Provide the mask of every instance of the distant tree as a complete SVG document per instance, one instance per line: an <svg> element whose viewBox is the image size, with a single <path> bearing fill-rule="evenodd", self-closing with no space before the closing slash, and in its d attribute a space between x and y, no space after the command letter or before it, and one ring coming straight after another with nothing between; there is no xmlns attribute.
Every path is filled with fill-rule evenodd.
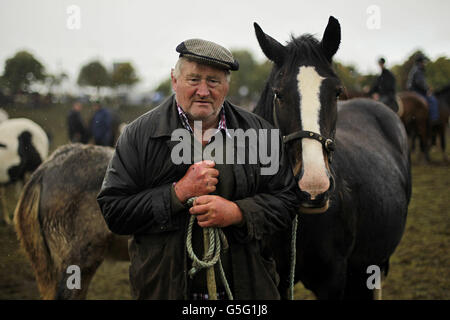
<svg viewBox="0 0 450 320"><path fill-rule="evenodd" d="M393 66L391 70L396 78L397 88L398 91L402 91L406 90L406 85L408 77L408 75L414 64L416 59L419 55L425 55L421 50L417 50L411 55L402 64Z"/></svg>
<svg viewBox="0 0 450 320"><path fill-rule="evenodd" d="M172 89L171 78L169 77L163 81L158 85L154 91L157 92L158 92L164 96L165 97L167 97L172 94Z"/></svg>
<svg viewBox="0 0 450 320"><path fill-rule="evenodd" d="M450 59L446 57L439 57L439 58L426 64L426 73L428 85L432 88L433 91L437 91L445 86L450 84Z"/></svg>
<svg viewBox="0 0 450 320"><path fill-rule="evenodd" d="M82 67L79 74L77 82L79 86L89 86L97 88L97 95L99 95L101 87L105 87L110 85L110 77L108 73L106 68L98 61L93 61Z"/></svg>
<svg viewBox="0 0 450 320"><path fill-rule="evenodd" d="M252 83L252 74L256 68L257 64L252 55L249 51L245 50L233 50L232 53L234 57L239 63L239 71L232 72L232 76L230 86L229 95L236 98L248 95L251 91Z"/></svg>
<svg viewBox="0 0 450 320"><path fill-rule="evenodd" d="M136 72L133 66L130 62L126 62L122 63L114 63L113 70L111 76L111 86L114 87L124 86L128 88L136 84L139 80L136 74Z"/></svg>
<svg viewBox="0 0 450 320"><path fill-rule="evenodd" d="M233 50L232 53L234 57L239 63L239 70L232 73L229 95L231 100L239 104L253 103L257 101L262 91L273 64L267 60L262 63L258 63L253 56L248 50Z"/></svg>
<svg viewBox="0 0 450 320"><path fill-rule="evenodd" d="M48 93L51 94L53 94L53 88L55 87L59 87L62 83L64 80L68 79L68 75L64 72L61 72L61 73L53 75L54 74L50 74L46 75L46 77L45 81L48 89Z"/></svg>
<svg viewBox="0 0 450 320"><path fill-rule="evenodd" d="M30 85L36 82L45 80L45 68L33 55L26 51L20 51L15 54L15 56L6 60L2 80L3 85L10 89L12 95L16 94L22 91L28 92Z"/></svg>
<svg viewBox="0 0 450 320"><path fill-rule="evenodd" d="M350 93L355 92L360 92L364 90L361 84L363 77L360 75L355 66L351 65L345 65L337 61L333 62L333 67L337 75L340 79L346 90Z"/></svg>

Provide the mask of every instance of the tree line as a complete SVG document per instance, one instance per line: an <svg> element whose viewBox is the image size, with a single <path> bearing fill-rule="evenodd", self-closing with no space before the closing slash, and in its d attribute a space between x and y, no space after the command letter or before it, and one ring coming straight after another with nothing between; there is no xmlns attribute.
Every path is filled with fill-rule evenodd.
<svg viewBox="0 0 450 320"><path fill-rule="evenodd" d="M69 78L65 72L55 74L47 73L43 64L28 51L19 51L12 57L6 60L3 73L0 77L0 96L14 96L18 94L32 94L31 86L36 83L40 83L46 85L50 94L55 86L58 86ZM271 61L257 62L250 51L244 49L231 51L240 64L240 70L232 73L229 96L233 102L251 107L256 103L271 69ZM135 68L131 62L114 63L111 68L107 68L99 60L94 60L81 67L76 81L79 86L95 88L98 96L101 88L108 87L114 89L122 88L122 91L128 92L134 85L140 81ZM334 69L348 91L357 92L367 91L377 76L377 74L361 74L355 65L348 65L338 62L334 62ZM428 83L434 90L438 90L450 83L450 58L442 56L433 61L429 60L426 66L426 72ZM406 82L409 71L412 67L416 58L419 54L426 55L419 50L409 56L404 62L390 67L397 80L397 87L399 91L406 90ZM158 93L163 97L172 94L171 82L168 69L168 77L154 87L153 91Z"/></svg>

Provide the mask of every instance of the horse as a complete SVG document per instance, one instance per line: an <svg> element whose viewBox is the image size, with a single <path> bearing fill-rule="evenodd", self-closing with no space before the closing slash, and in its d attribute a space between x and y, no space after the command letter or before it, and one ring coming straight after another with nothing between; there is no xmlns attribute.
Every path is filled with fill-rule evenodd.
<svg viewBox="0 0 450 320"><path fill-rule="evenodd" d="M443 88L435 93L435 95L438 101L439 111L439 117L438 121L432 124L431 129L432 133L432 137L439 136L440 140L440 144L444 162L448 162L448 157L446 153L446 132L449 124L450 108L450 85L448 85Z"/></svg>
<svg viewBox="0 0 450 320"><path fill-rule="evenodd" d="M299 226L296 233L295 282L300 281L320 299L373 299L375 295L368 271L378 270L380 278L388 273L390 258L400 241L404 231L411 192L411 172L406 131L398 116L384 105L373 100L358 98L338 104L337 99L343 87L332 67L332 58L339 48L341 35L340 24L334 17L330 17L321 41L308 34L292 39L285 46L265 33L258 24L254 24L257 40L265 56L273 62L273 67L254 112L279 128L298 186L300 205L298 211ZM280 278L279 290L282 297L287 298L290 246L285 244L291 236L278 235L267 241L272 245Z"/></svg>
<svg viewBox="0 0 450 320"><path fill-rule="evenodd" d="M415 148L415 140L417 136L419 137L420 147L424 161L428 163L430 162L429 150L433 127L430 126L429 121L428 104L425 99L415 92L409 91L396 93L396 101L398 106L398 110L393 110L392 106L386 105L394 111L401 119L406 129L410 142L410 148L413 152ZM339 100L346 100L363 97L367 98L371 98L366 92L349 90L344 87L342 93L339 98ZM442 126L434 128L434 132L438 132L442 138L441 130ZM438 124L441 124L445 117L445 110L441 121L441 118ZM441 145L443 140L441 139Z"/></svg>
<svg viewBox="0 0 450 320"><path fill-rule="evenodd" d="M128 261L127 237L114 235L107 227L96 201L96 197L100 189L108 163L113 154L113 148L80 144L69 144L58 148L50 156L31 176L24 188L17 204L14 215L14 223L17 236L29 259L34 272L40 294L43 299L85 299L88 291L89 285L97 269L107 256L120 261ZM79 266L81 273L81 289L70 289L66 282L71 275L68 268L73 265Z"/></svg>
<svg viewBox="0 0 450 320"><path fill-rule="evenodd" d="M429 121L429 115L428 104L425 99L415 92L409 91L404 91L397 94L399 100L399 115L406 129L407 133L410 138L410 142L411 150L414 150L415 144L414 142L417 135L419 138L421 151L425 161L430 162L429 150L431 134L431 129Z"/></svg>
<svg viewBox="0 0 450 320"><path fill-rule="evenodd" d="M18 191L24 185L28 175L32 172L47 158L49 149L49 140L46 133L39 125L27 118L14 118L12 119L4 119L0 124L0 198L2 206L1 210L0 223L10 224L11 223L5 199L5 186L14 185Z"/></svg>

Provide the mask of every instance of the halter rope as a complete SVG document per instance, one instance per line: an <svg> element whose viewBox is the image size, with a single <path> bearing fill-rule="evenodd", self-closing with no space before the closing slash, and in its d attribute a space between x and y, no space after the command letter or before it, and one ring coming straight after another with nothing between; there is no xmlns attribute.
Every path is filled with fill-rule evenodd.
<svg viewBox="0 0 450 320"><path fill-rule="evenodd" d="M203 260L200 260L194 252L192 245L192 231L195 220L195 216L191 216L190 219L187 234L186 247L189 256L193 262L192 267L189 272L189 275L192 279L199 270L206 268L207 270L207 279L208 293L212 300L217 300L217 289L215 280L214 269L215 264L218 263L220 276L229 300L233 300L233 296L231 291L222 265L220 256L222 247L224 251L228 249L228 243L226 237L221 228L203 228L204 246L204 255ZM187 200L187 206L192 207L196 197L193 197Z"/></svg>

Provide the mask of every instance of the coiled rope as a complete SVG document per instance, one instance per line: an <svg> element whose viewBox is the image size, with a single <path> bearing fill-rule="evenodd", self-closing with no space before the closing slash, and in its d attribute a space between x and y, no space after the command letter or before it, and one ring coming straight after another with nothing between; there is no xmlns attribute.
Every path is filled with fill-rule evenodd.
<svg viewBox="0 0 450 320"><path fill-rule="evenodd" d="M208 293L212 301L216 298L217 290L214 274L214 266L218 263L220 276L229 300L233 300L233 296L228 283L221 261L220 255L222 248L225 252L228 248L228 243L226 237L221 228L203 228L203 233L205 248L204 258L202 260L198 258L193 249L192 244L192 231L195 220L195 216L191 216L190 219L187 233L186 248L189 256L192 260L192 267L189 272L189 275L192 279L199 270L206 268L207 270L207 277ZM196 197L188 199L187 206L192 207Z"/></svg>
<svg viewBox="0 0 450 320"><path fill-rule="evenodd" d="M191 216L188 227L186 245L187 251L189 256L193 262L189 274L192 279L199 270L206 268L207 270L207 283L209 296L212 297L212 301L216 296L216 285L214 275L214 267L217 262L219 266L219 272L229 300L233 300L233 296L228 283L221 261L220 255L222 248L225 252L228 248L228 243L226 237L221 228L203 228L203 233L205 246L205 251L203 260L200 260L194 252L192 245L192 231L195 220L195 216ZM289 280L289 300L294 300L294 295L296 255L296 240L298 224L298 216L296 215L293 221L291 239L291 260ZM192 207L196 197L188 199L187 206Z"/></svg>

